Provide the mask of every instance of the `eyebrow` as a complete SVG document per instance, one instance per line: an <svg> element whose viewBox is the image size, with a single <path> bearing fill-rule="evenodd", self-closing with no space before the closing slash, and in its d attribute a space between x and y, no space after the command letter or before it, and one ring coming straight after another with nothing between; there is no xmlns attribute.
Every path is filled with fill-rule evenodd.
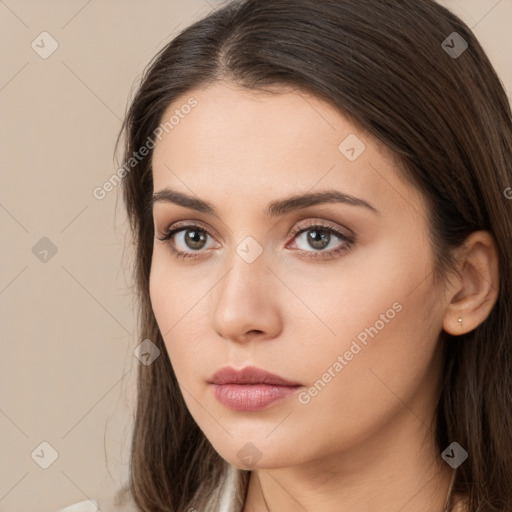
<svg viewBox="0 0 512 512"><path fill-rule="evenodd" d="M354 206L363 207L377 215L381 214L375 207L363 199L335 190L325 190L313 193L307 193L273 201L268 206L264 213L268 217L275 217L284 215L290 212L297 211L309 207L325 203L342 203ZM218 217L218 215L213 205L206 201L177 191L167 187L158 191L152 195L151 202L151 209L155 203L164 202L168 202L200 212Z"/></svg>

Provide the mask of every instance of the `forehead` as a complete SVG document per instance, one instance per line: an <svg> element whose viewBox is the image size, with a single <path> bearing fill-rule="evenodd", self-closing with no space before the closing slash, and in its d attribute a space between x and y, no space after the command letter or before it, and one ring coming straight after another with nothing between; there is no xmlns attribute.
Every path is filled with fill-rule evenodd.
<svg viewBox="0 0 512 512"><path fill-rule="evenodd" d="M314 148L320 141L324 145L336 143L336 132L354 131L354 127L331 106L325 102L304 92L282 87L273 87L271 92L267 90L247 90L227 81L213 83L207 87L193 90L176 99L168 108L163 117L163 121L170 119L175 114L179 114L181 109L190 110L185 107L192 97L198 103L189 113L181 116L177 123L163 137L168 140L166 144L160 144L155 153L173 146L179 146L188 140L192 140L203 149L223 151L229 145L232 152L254 148L263 143L270 148L281 147L288 150L294 143L302 147L305 138L310 148Z"/></svg>
<svg viewBox="0 0 512 512"><path fill-rule="evenodd" d="M170 186L202 196L206 195L214 202L231 195L234 190L243 191L248 195L240 199L240 206L247 205L247 200L257 201L258 197L279 197L283 195L283 186L289 194L303 192L316 188L340 188L352 195L373 198L373 204L396 200L396 194L409 195L415 192L399 178L397 171L397 160L389 149L377 139L369 135L332 105L306 92L287 88L273 88L271 92L247 90L229 82L217 82L206 87L192 90L178 98L170 105L162 119L163 123L174 116L172 127L157 140L153 155L154 190ZM347 144L356 150L356 159L346 157ZM194 108L184 108L189 104L194 104Z"/></svg>

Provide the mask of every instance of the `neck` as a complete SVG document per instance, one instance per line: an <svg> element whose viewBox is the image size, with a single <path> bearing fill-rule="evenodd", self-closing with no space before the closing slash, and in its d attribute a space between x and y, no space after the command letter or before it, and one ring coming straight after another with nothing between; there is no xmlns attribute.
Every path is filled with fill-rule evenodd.
<svg viewBox="0 0 512 512"><path fill-rule="evenodd" d="M444 512L452 482L453 471L440 457L433 438L434 429L423 424L409 411L404 417L401 425L395 424L393 429L384 429L370 440L366 439L341 453L331 453L318 460L291 467L255 470L251 474L244 512L274 512L284 510L295 512L313 511L318 512L365 512L372 510L389 512Z"/></svg>

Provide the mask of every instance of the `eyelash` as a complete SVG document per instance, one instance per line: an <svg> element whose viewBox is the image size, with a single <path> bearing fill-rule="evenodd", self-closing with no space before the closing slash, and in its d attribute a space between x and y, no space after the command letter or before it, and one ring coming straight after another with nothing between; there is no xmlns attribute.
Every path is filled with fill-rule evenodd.
<svg viewBox="0 0 512 512"><path fill-rule="evenodd" d="M301 249L297 249L299 253L304 254L306 258L315 259L331 259L336 257L337 255L350 249L355 242L355 237L345 234L330 226L318 223L319 222L312 221L295 229L290 235L295 238L305 232L315 229L338 237L344 244L334 249L327 251L322 250L314 251L306 251ZM200 226L193 224L173 225L164 231L157 239L165 243L175 257L184 259L202 257L201 251L188 252L177 250L172 243L172 237L179 232L189 230L195 230L203 232L213 238L213 235L206 229Z"/></svg>

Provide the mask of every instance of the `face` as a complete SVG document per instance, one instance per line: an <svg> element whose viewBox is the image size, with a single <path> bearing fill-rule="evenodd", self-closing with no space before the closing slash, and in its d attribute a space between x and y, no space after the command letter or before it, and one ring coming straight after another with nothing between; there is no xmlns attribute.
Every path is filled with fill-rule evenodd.
<svg viewBox="0 0 512 512"><path fill-rule="evenodd" d="M422 196L401 177L391 151L328 104L306 93L282 89L278 94L250 92L226 81L185 94L170 106L163 120L180 111L179 119L157 142L153 155L155 236L150 281L152 306L185 401L192 416L220 455L241 469L291 466L345 452L384 435L391 426L415 421L432 411L439 366L438 336L442 327L443 297L433 279L433 261L426 223L427 210ZM237 370L251 365L294 383L295 387L260 384L211 385L213 374L227 366ZM289 201L310 194L309 199Z"/></svg>

